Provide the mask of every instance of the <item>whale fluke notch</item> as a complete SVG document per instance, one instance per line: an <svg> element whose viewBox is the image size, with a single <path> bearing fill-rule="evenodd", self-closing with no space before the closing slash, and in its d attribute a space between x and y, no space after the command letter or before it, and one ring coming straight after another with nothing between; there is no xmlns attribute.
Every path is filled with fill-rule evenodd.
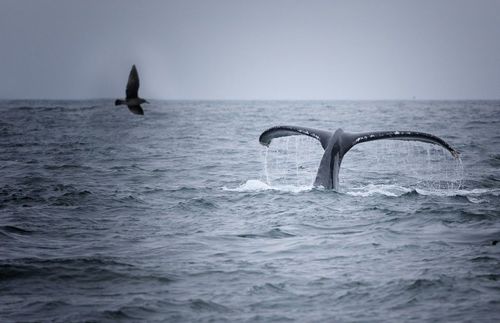
<svg viewBox="0 0 500 323"><path fill-rule="evenodd" d="M450 152L453 157L458 158L460 153L439 137L427 133L411 131L383 131L359 133L346 133L342 129L338 129L333 133L326 131L309 128L293 126L276 126L266 130L260 135L259 142L265 146L269 146L272 139L286 136L299 135L306 135L314 138L320 141L322 146L325 151L318 169L315 181L313 186L322 186L326 188L338 189L339 183L338 175L343 157L351 148L357 144L377 140L387 139L392 140L420 141L441 146Z"/></svg>
<svg viewBox="0 0 500 323"><path fill-rule="evenodd" d="M297 135L302 134L319 140L323 148L326 149L329 140L333 133L326 131L319 130L311 128L302 127L294 126L276 126L266 130L260 135L259 140L260 143L265 146L269 146L272 139L281 137Z"/></svg>

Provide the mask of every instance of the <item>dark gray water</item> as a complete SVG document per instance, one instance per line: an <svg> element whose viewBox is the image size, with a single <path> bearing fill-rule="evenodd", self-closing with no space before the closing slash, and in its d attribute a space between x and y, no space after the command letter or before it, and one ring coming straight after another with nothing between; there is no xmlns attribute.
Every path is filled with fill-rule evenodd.
<svg viewBox="0 0 500 323"><path fill-rule="evenodd" d="M68 102L0 101L0 321L242 321L396 321L500 321L500 245L493 242L500 239L500 102L194 102L158 102L145 106L145 117L137 117L105 100ZM386 141L361 144L347 154L341 169L341 192L310 188L322 152L320 145L311 138L292 137L276 140L268 151L257 143L259 134L268 127L280 124L292 124L332 130L342 127L345 131L392 130L416 130L437 134L461 152L461 164L434 145Z"/></svg>

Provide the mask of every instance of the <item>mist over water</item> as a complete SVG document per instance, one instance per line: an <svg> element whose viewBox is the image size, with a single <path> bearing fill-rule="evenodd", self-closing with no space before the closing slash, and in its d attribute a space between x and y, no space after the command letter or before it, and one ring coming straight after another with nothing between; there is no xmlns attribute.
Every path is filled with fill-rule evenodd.
<svg viewBox="0 0 500 323"><path fill-rule="evenodd" d="M113 106L112 100L88 101L0 101L0 286L0 321L299 321L496 321L500 319L499 246L493 243L500 240L500 163L500 101L156 101L144 107L145 117L133 116L126 108ZM298 125L333 131L340 127L349 132L385 130L413 130L436 134L462 153L458 162L445 151L429 144L394 141L382 141L359 144L346 154L340 170L340 192L311 187L323 152L320 143L309 137L277 138L267 149L257 142L261 131L279 124Z"/></svg>

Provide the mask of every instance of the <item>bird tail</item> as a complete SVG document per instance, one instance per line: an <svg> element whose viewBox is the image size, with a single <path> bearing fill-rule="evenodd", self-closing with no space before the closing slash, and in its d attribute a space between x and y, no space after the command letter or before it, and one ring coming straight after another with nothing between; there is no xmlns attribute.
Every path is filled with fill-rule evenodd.
<svg viewBox="0 0 500 323"><path fill-rule="evenodd" d="M116 100L115 101L115 106L121 105L125 104L125 101L123 100L118 99Z"/></svg>

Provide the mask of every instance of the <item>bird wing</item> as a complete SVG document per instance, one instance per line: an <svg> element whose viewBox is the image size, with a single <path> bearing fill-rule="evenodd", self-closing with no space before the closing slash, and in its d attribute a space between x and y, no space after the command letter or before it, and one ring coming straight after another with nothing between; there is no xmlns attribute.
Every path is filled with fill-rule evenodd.
<svg viewBox="0 0 500 323"><path fill-rule="evenodd" d="M129 75L129 77L126 89L126 98L129 99L137 98L138 96L139 82L139 78L137 70L135 66L136 65L133 65Z"/></svg>
<svg viewBox="0 0 500 323"><path fill-rule="evenodd" d="M140 115L144 115L144 112L141 106L139 105L128 105L128 108L132 113Z"/></svg>

